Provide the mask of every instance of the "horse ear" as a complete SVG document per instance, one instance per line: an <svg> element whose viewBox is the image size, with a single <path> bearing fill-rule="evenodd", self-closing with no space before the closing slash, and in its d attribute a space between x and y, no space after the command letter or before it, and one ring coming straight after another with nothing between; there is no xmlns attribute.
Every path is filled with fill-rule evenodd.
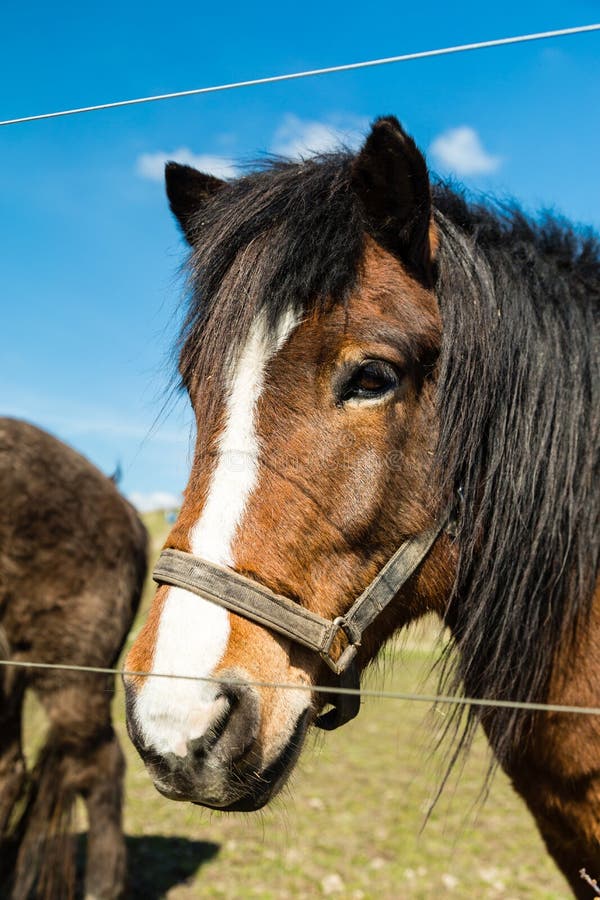
<svg viewBox="0 0 600 900"><path fill-rule="evenodd" d="M176 163L171 161L165 165L165 176L166 190L171 209L178 221L188 242L192 244L194 233L194 216L208 199L224 187L227 183L209 174L202 173L190 166Z"/></svg>
<svg viewBox="0 0 600 900"><path fill-rule="evenodd" d="M430 238L431 212L431 196L428 172L425 160L412 138L404 131L396 118L390 116L375 120L371 131L353 164L353 185L363 204L369 228L378 242L401 259L422 281L429 282L432 253Z"/></svg>

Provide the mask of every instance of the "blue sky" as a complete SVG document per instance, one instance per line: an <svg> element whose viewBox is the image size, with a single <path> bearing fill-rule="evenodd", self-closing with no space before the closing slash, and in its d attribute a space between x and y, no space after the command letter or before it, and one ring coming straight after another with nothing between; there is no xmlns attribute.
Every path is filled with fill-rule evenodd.
<svg viewBox="0 0 600 900"><path fill-rule="evenodd" d="M77 447L108 473L120 462L125 492L149 503L156 491L176 495L185 485L189 463L191 416L184 398L166 403L173 369L170 351L176 334L184 247L166 206L160 176L163 157L178 154L225 173L269 150L320 149L339 133L352 143L377 114L396 113L428 154L431 167L444 175L451 171L474 191L518 198L530 211L545 206L600 229L600 115L600 33L447 57L22 125L0 130L0 226L2 234L0 364L0 412L34 420ZM19 3L9 0L2 7L3 46L0 61L0 119L504 36L589 23L600 19L599 2L461 3L378 3L233 4L207 8L198 3L158 4Z"/></svg>

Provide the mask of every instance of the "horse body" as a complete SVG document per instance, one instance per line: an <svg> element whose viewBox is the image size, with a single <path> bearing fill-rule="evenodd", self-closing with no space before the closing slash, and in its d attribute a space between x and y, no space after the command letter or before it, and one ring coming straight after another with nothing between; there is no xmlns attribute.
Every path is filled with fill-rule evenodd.
<svg viewBox="0 0 600 900"><path fill-rule="evenodd" d="M378 120L358 155L336 154L298 164L279 163L227 184L186 167L167 165L168 198L190 244L190 307L181 342L180 371L199 423L196 450L184 504L166 545L229 568L329 619L343 615L403 541L428 531L461 496L455 537L443 531L418 569L364 635L356 661L362 670L396 629L433 610L450 626L456 652L443 666L445 682L479 698L600 705L600 682L593 668L593 629L598 613L598 324L600 261L598 243L549 218L535 224L518 212L475 207L444 185L431 187L424 159L394 118ZM336 682L316 652L180 587L160 585L149 617L126 661L128 669L214 677L216 682L166 682L139 677L127 679L129 731L161 792L172 798L230 810L258 809L280 789L300 751L305 733L328 699L299 688ZM473 708L458 747L466 747L480 720L495 754L534 814L547 845L577 894L587 896L578 868L600 873L599 781L600 737L597 718ZM300 689L282 691L248 682L282 682Z"/></svg>
<svg viewBox="0 0 600 900"><path fill-rule="evenodd" d="M115 485L83 457L45 432L19 420L0 419L0 630L5 642L3 659L103 667L114 666L139 604L146 566L146 532L134 510L119 493ZM125 847L121 824L122 787L124 759L111 723L110 706L114 690L113 677L84 673L3 667L0 671L0 836L15 835L19 843L12 898L68 896L72 848L68 843L69 814L77 794L84 796L89 818L86 870L86 896L107 900L121 896L125 877ZM21 743L21 715L24 692L31 687L49 716L49 731L32 777L28 779Z"/></svg>

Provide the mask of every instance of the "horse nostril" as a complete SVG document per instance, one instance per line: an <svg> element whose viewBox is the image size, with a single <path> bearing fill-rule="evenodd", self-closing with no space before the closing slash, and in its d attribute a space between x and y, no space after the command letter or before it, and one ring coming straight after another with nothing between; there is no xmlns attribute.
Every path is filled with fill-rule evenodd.
<svg viewBox="0 0 600 900"><path fill-rule="evenodd" d="M199 761L203 761L206 756L208 755L223 735L231 716L234 704L229 696L224 693L220 693L215 700L216 714L204 733L200 737L190 740L188 746L190 755Z"/></svg>
<svg viewBox="0 0 600 900"><path fill-rule="evenodd" d="M254 744L258 735L259 721L260 716L259 711L260 703L258 694L255 688L243 682L239 682L234 685L228 685L226 689L231 705L231 713L226 732L222 740L221 745L230 762L237 762L243 758Z"/></svg>
<svg viewBox="0 0 600 900"><path fill-rule="evenodd" d="M211 725L206 733L205 738L208 750L212 749L222 736L228 724L233 713L237 701L226 695L222 694L219 699L223 705L222 711Z"/></svg>
<svg viewBox="0 0 600 900"><path fill-rule="evenodd" d="M209 756L213 756L228 764L236 762L245 756L254 743L258 734L259 714L259 699L255 689L242 682L234 684L223 684L215 701L214 717L202 735L188 742L188 757L192 759L196 765L206 763Z"/></svg>

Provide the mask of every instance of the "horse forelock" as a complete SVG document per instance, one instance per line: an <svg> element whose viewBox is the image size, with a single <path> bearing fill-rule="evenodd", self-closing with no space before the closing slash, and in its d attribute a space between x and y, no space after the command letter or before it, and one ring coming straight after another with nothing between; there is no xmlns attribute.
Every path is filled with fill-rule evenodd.
<svg viewBox="0 0 600 900"><path fill-rule="evenodd" d="M179 343L179 366L183 383L189 387L208 378L223 382L231 357L245 342L255 319L262 314L271 331L288 308L302 316L333 303L344 302L359 278L364 248L364 226L362 209L350 186L350 154L338 153L302 163L271 162L263 169L229 184L205 205L188 266L188 308Z"/></svg>

